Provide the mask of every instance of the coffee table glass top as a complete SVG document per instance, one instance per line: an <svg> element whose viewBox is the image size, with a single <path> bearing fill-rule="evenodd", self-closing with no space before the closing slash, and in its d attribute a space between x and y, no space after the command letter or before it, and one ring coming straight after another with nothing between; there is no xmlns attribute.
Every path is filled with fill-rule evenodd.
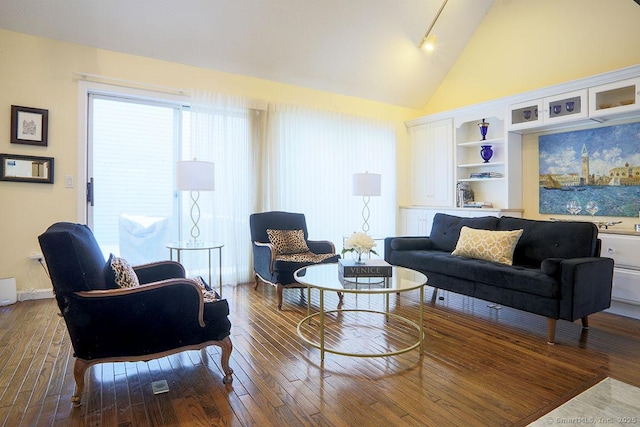
<svg viewBox="0 0 640 427"><path fill-rule="evenodd" d="M387 293L407 291L420 288L426 284L427 278L424 274L404 267L392 267L392 276L385 281L383 277L366 278L362 277L354 278L355 277L343 278L339 277L338 263L330 263L311 266L299 269L295 272L294 276L297 281L302 284L313 288L334 291L350 293Z"/></svg>

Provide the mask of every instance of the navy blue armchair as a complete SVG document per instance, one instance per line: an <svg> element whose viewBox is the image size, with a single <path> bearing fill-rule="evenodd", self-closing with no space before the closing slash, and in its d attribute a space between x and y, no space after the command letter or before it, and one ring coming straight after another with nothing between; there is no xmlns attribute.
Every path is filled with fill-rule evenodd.
<svg viewBox="0 0 640 427"><path fill-rule="evenodd" d="M210 345L221 346L221 365L224 372L223 383L231 383L233 370L228 365L233 346L230 337L229 305L225 299L204 303L202 288L194 280L185 278L184 268L177 262L165 261L132 267L140 285L123 289L109 282L107 270L112 266L106 262L91 230L85 225L62 222L52 225L38 238L49 272L57 302L69 332L75 356L74 373L76 388L71 400L77 407L80 403L86 369L97 363L131 361L145 361L188 350L202 349Z"/></svg>
<svg viewBox="0 0 640 427"><path fill-rule="evenodd" d="M255 279L255 290L261 281L277 288L278 302L278 309L282 309L282 293L284 288L300 288L304 287L294 280L293 274L298 269L307 266L322 263L336 263L340 257L335 251L335 245L329 241L308 241L308 233L304 214L278 211L258 213L250 214L250 227L253 251L253 259Z"/></svg>

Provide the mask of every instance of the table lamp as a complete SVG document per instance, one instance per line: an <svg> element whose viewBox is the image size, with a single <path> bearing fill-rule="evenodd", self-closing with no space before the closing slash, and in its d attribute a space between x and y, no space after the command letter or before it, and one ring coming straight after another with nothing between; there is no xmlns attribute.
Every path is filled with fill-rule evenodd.
<svg viewBox="0 0 640 427"><path fill-rule="evenodd" d="M176 165L176 186L178 191L190 191L190 195L192 202L190 213L192 224L191 233L192 241L195 243L200 234L200 230L198 224L200 217L200 209L197 203L200 195L199 191L212 191L215 189L214 182L214 163L211 162L199 161L195 159L191 161L178 161Z"/></svg>
<svg viewBox="0 0 640 427"><path fill-rule="evenodd" d="M368 222L370 215L370 211L368 205L370 200L370 196L381 196L381 175L366 172L364 173L357 173L353 175L353 195L363 197L364 206L362 211L363 223L362 229L364 233L368 232L370 228Z"/></svg>

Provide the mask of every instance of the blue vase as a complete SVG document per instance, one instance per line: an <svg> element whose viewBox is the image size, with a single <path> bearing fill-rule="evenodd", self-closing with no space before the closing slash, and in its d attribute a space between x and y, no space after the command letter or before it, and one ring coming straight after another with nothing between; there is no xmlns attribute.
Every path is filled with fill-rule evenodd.
<svg viewBox="0 0 640 427"><path fill-rule="evenodd" d="M478 124L480 131L482 139L482 140L486 140L486 137L488 129L489 123L484 121L486 120L482 118L482 122Z"/></svg>
<svg viewBox="0 0 640 427"><path fill-rule="evenodd" d="M481 148L480 152L481 156L484 161L484 163L488 163L491 158L493 154L492 146L490 145L482 145Z"/></svg>

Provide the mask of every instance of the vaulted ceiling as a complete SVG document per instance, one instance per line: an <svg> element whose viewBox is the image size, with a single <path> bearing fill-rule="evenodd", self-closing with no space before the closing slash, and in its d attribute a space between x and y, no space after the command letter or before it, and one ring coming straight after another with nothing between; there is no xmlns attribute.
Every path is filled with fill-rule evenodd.
<svg viewBox="0 0 640 427"><path fill-rule="evenodd" d="M436 50L430 53L418 48L418 44L433 21L444 0L104 0L1 0L0 5L0 28L110 50L244 75L412 108L422 108L449 71L495 0L449 0L432 30L438 39Z"/></svg>

